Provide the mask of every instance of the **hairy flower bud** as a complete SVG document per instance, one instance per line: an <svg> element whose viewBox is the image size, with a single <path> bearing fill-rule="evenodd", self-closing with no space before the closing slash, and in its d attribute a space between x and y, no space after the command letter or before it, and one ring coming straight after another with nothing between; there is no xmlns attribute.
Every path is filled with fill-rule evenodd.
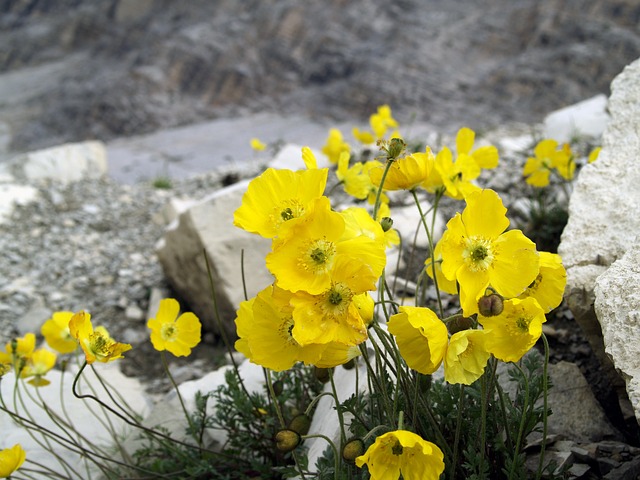
<svg viewBox="0 0 640 480"><path fill-rule="evenodd" d="M311 419L306 414L302 413L295 416L290 422L288 426L289 430L296 432L301 435L305 435L308 433L311 423Z"/></svg>
<svg viewBox="0 0 640 480"><path fill-rule="evenodd" d="M402 139L398 138L392 138L389 142L387 151L389 160L394 160L398 158L402 153L405 149L406 145Z"/></svg>
<svg viewBox="0 0 640 480"><path fill-rule="evenodd" d="M316 379L323 383L327 383L328 382L330 377L329 369L325 368L314 367L314 375Z"/></svg>
<svg viewBox="0 0 640 480"><path fill-rule="evenodd" d="M503 298L499 295L495 293L491 293L482 297L478 301L478 305L479 313L483 316L487 317L496 316L501 314L503 310Z"/></svg>
<svg viewBox="0 0 640 480"><path fill-rule="evenodd" d="M364 454L365 450L363 440L359 438L355 438L347 442L344 446L342 450L342 456L344 460L351 463L355 462L356 458Z"/></svg>
<svg viewBox="0 0 640 480"><path fill-rule="evenodd" d="M458 332L470 329L473 325L473 319L466 317L459 317L461 318L456 318L452 320L447 323L447 328L450 334L452 335Z"/></svg>
<svg viewBox="0 0 640 480"><path fill-rule="evenodd" d="M277 432L274 438L276 443L276 447L279 451L284 452L289 452L295 449L301 442L301 436L296 432L292 430L285 429Z"/></svg>
<svg viewBox="0 0 640 480"><path fill-rule="evenodd" d="M383 217L380 221L380 223L384 232L388 231L392 228L393 224L393 219L390 217Z"/></svg>
<svg viewBox="0 0 640 480"><path fill-rule="evenodd" d="M280 380L275 380L277 381L273 382L273 390L276 396L278 396L282 394L284 386L282 381Z"/></svg>

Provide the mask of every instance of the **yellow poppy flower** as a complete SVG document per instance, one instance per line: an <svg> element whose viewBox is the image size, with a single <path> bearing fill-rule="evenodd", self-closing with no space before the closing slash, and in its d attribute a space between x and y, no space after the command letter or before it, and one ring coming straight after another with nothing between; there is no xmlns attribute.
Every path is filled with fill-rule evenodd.
<svg viewBox="0 0 640 480"><path fill-rule="evenodd" d="M479 187L471 182L479 176L481 170L475 161L467 155L462 156L454 163L451 151L445 146L437 155L435 161L435 170L438 174L445 189L445 194L450 197L458 200L463 199L472 193L480 190ZM427 180L426 184L422 184L429 192L436 188L436 183L431 183Z"/></svg>
<svg viewBox="0 0 640 480"><path fill-rule="evenodd" d="M447 229L442 236L442 273L450 280L457 280L460 288L460 301L465 317L478 312L477 301L489 285L505 298L517 297L534 281L539 272L539 259L534 243L519 230L505 231L509 224L502 201L496 192L487 189L472 194L466 199L467 204L462 214L458 213L447 223Z"/></svg>
<svg viewBox="0 0 640 480"><path fill-rule="evenodd" d="M378 192L378 188L371 180L369 172L373 169L383 166L383 163L377 160L371 160L364 163L362 169L362 175L367 178L368 186L369 189L367 199L368 204L373 205L375 204L376 199ZM389 200L388 196L383 192L381 192L380 199L381 204L388 204Z"/></svg>
<svg viewBox="0 0 640 480"><path fill-rule="evenodd" d="M451 336L444 360L444 377L447 382L451 384L461 384L470 385L483 375L486 364L491 355L485 346L486 338L486 332L483 330L462 330Z"/></svg>
<svg viewBox="0 0 640 480"><path fill-rule="evenodd" d="M166 350L176 356L187 356L191 354L191 349L198 345L201 339L201 324L197 316L190 312L183 313L182 315L178 316L180 309L179 303L174 298L169 298L160 300L160 305L156 317L148 320L147 326L151 331L150 338L151 342L156 350L161 351Z"/></svg>
<svg viewBox="0 0 640 480"><path fill-rule="evenodd" d="M466 155L470 156L480 168L487 169L492 169L497 167L499 160L498 149L494 146L482 146L473 151L472 150L475 139L475 132L467 127L463 127L458 132L456 136L456 150L458 157L457 162L461 156Z"/></svg>
<svg viewBox="0 0 640 480"><path fill-rule="evenodd" d="M376 139L372 133L367 131L362 131L359 129L354 127L352 130L353 135L356 140L365 145L368 145L374 143Z"/></svg>
<svg viewBox="0 0 640 480"><path fill-rule="evenodd" d="M375 306L375 302L369 293L362 293L354 296L352 300L358 311L362 319L366 326L370 326L374 318Z"/></svg>
<svg viewBox="0 0 640 480"><path fill-rule="evenodd" d="M599 146L599 147L594 148L590 153L588 157L588 163L592 163L596 161L602 149L603 148Z"/></svg>
<svg viewBox="0 0 640 480"><path fill-rule="evenodd" d="M572 180L575 173L576 165L574 161L574 157L569 144L564 143L557 155L553 159L553 166L562 178L568 181Z"/></svg>
<svg viewBox="0 0 640 480"><path fill-rule="evenodd" d="M322 291L317 294L312 294L302 291L297 292L291 299L294 323L292 334L298 343L302 345L337 342L347 345L357 345L367 339L367 331L366 324L360 313L358 306L353 300L355 296L375 287L375 280L372 281L371 270L368 265L354 261L346 256L341 256L336 259L335 266L331 273L329 285Z"/></svg>
<svg viewBox="0 0 640 480"><path fill-rule="evenodd" d="M412 190L416 188L426 181L435 167L435 157L428 146L425 152L419 152L399 159L393 162L388 171L385 179L383 188L386 190ZM381 184L385 166L381 165L380 167L374 168L369 171L369 175L373 184L377 186Z"/></svg>
<svg viewBox="0 0 640 480"><path fill-rule="evenodd" d="M363 199L367 198L371 189L371 181L368 175L363 172L363 163L359 162L355 163L353 166L349 167L349 155L347 152L343 152L340 156L336 173L337 178L341 182L346 193L357 199Z"/></svg>
<svg viewBox="0 0 640 480"><path fill-rule="evenodd" d="M488 317L478 316L478 320L484 327L486 334L485 348L497 358L506 362L516 362L535 345L542 332L542 325L546 320L544 311L534 298L525 298L524 300L514 299L504 301L502 314L496 316Z"/></svg>
<svg viewBox="0 0 640 480"><path fill-rule="evenodd" d="M437 445L425 440L417 434L403 430L396 430L377 437L375 441L367 450L364 455L357 457L355 461L357 466L361 468L366 464L372 480L398 480L401 474L404 480L438 480L445 467L443 453Z"/></svg>
<svg viewBox="0 0 640 480"><path fill-rule="evenodd" d="M261 141L257 138L252 138L250 141L251 148L257 151L262 151L266 149L267 145Z"/></svg>
<svg viewBox="0 0 640 480"><path fill-rule="evenodd" d="M121 354L131 349L131 345L117 342L110 337L106 329L101 326L93 328L90 313L83 311L74 314L70 320L69 325L71 336L77 340L85 354L86 361L89 365L96 361L104 363L118 359L124 356Z"/></svg>
<svg viewBox="0 0 640 480"><path fill-rule="evenodd" d="M328 169L313 169L294 172L286 169L280 170L269 168L250 182L243 197L241 206L234 213L234 225L239 227L249 232L258 234L266 238L273 238L277 236L282 226L301 217L313 200L320 197L325 189L328 173Z"/></svg>
<svg viewBox="0 0 640 480"><path fill-rule="evenodd" d="M326 155L332 164L337 164L339 160L341 153L345 152L349 153L351 149L348 143L344 141L342 134L339 130L334 128L329 130L329 135L324 146L322 148L322 153Z"/></svg>
<svg viewBox="0 0 640 480"><path fill-rule="evenodd" d="M432 280L434 279L433 274L435 268L435 278L437 281L438 289L447 293L454 295L458 293L456 281L448 279L442 272L442 238L436 245L434 249L434 255L425 260L425 270L427 274ZM435 266L432 265L435 257Z"/></svg>
<svg viewBox="0 0 640 480"><path fill-rule="evenodd" d="M58 352L64 354L74 352L78 345L69 332L69 322L74 313L65 311L53 312L52 318L48 319L41 327L41 333L49 346Z"/></svg>
<svg viewBox="0 0 640 480"><path fill-rule="evenodd" d="M391 316L388 325L389 332L395 336L400 353L409 367L423 374L431 374L438 369L444 357L448 344L448 333L445 325L432 310L422 307L399 306L399 313Z"/></svg>
<svg viewBox="0 0 640 480"><path fill-rule="evenodd" d="M49 350L43 348L41 349L35 350L29 359L26 366L21 375L23 378L34 377L27 382L35 386L45 386L51 383L47 379L43 378L49 370L53 368L57 359L57 355Z"/></svg>
<svg viewBox="0 0 640 480"><path fill-rule="evenodd" d="M314 154L311 149L307 146L302 148L302 158L305 165L307 169L317 169L317 160Z"/></svg>
<svg viewBox="0 0 640 480"><path fill-rule="evenodd" d="M566 271L562 263L562 259L559 255L548 252L539 252L540 264L540 270L535 280L529 286L518 298L523 299L529 297L533 297L543 309L546 314L555 308L559 306L563 299L565 289L567 280L566 275Z"/></svg>
<svg viewBox="0 0 640 480"><path fill-rule="evenodd" d="M398 128L398 122L393 118L391 108L387 105L382 105L377 108L377 112L371 115L369 121L371 127L377 139L382 139L389 128Z"/></svg>
<svg viewBox="0 0 640 480"><path fill-rule="evenodd" d="M26 453L19 443L11 448L0 450L0 478L7 478L22 466L26 458Z"/></svg>
<svg viewBox="0 0 640 480"><path fill-rule="evenodd" d="M366 287L355 293L360 293L370 289L382 272L386 261L384 244L363 235L353 238L344 238L345 228L345 220L340 213L332 211L328 197L321 197L311 204L307 215L291 228L287 230L287 236L274 242L273 249L266 257L267 267L275 277L279 287L294 292L302 290L314 295L322 293L331 285L332 271L337 258L347 256L356 266L365 265L369 267L368 273L362 272L363 276L361 280Z"/></svg>
<svg viewBox="0 0 640 480"><path fill-rule="evenodd" d="M5 347L5 352L0 352L0 363L5 364L12 364L17 372L20 373L33 353L35 348L35 343L36 339L34 333L28 333L23 337L18 338L13 341L7 343Z"/></svg>

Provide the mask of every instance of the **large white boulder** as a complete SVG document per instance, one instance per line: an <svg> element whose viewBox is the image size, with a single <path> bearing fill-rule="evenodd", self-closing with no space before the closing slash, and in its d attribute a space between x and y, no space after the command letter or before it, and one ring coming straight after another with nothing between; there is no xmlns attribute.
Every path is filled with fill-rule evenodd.
<svg viewBox="0 0 640 480"><path fill-rule="evenodd" d="M569 206L569 221L563 233L559 251L567 271L567 287L565 295L569 305L588 338L594 351L608 375L614 388L624 387L624 383L615 373L609 357L605 355L601 329L593 306L595 299L594 287L598 278L635 243L640 231L640 191L637 187L640 183L640 131L637 126L640 115L640 59L625 68L612 83L608 108L611 118L603 135L602 144L603 148L597 161L584 167L575 183ZM626 303L629 296L620 291L610 291L621 305ZM626 339L630 342L639 342L640 338L635 337ZM607 322L601 315L601 322Z"/></svg>
<svg viewBox="0 0 640 480"><path fill-rule="evenodd" d="M105 145L99 141L88 141L77 143L69 143L22 154L14 158L2 168L8 169L13 176L24 183L32 183L40 181L49 181L63 185L87 178L101 178L107 174L107 157Z"/></svg>
<svg viewBox="0 0 640 480"><path fill-rule="evenodd" d="M563 108L552 113L547 116L544 121L544 134L545 138L551 138L561 142L569 142L573 139L586 136L594 138L598 138L602 135L609 120L609 116L607 113L607 97L602 93L591 98L570 106Z"/></svg>
<svg viewBox="0 0 640 480"><path fill-rule="evenodd" d="M207 268L207 257L209 262L217 306L226 334L231 338L235 337L235 313L245 296L243 285L242 254L244 250L244 281L249 299L274 281L266 267L265 258L271 247L271 241L249 233L233 225L233 213L241 204L243 195L249 183L245 181L220 190L188 208L168 230L157 246L156 252L168 281L181 297L186 300L190 308L201 320L208 330L220 333Z"/></svg>

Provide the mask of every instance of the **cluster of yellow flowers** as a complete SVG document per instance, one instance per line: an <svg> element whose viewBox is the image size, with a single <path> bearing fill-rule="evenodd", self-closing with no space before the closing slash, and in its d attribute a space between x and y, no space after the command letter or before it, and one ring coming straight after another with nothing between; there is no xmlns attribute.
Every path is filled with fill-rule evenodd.
<svg viewBox="0 0 640 480"><path fill-rule="evenodd" d="M445 232L425 262L425 270L440 290L460 297L461 314L444 319L425 306L400 306L385 320L406 366L422 374L432 374L444 364L444 379L449 383L470 385L483 375L490 356L506 362L516 362L539 340L546 314L561 303L567 276L558 254L537 251L535 244L519 230L507 230L510 223L501 199L495 191L478 187L474 182L483 170L498 166L498 150L492 145L474 149L475 133L469 128L461 128L456 135L456 155L446 145L435 155L428 146L423 152L405 153L405 143L395 131L389 140L383 138L388 129L398 127L388 107L383 105L370 119L373 133L354 130L352 135L366 145L376 140L386 159L351 163L351 148L338 130L332 129L322 151L336 167L335 174L347 193L374 206L372 214L366 208L350 207L341 212L332 210L329 199L323 195L329 169L317 169L315 159L307 147L302 152L307 169L299 171L269 169L250 183L234 218L234 225L272 240L272 249L265 261L276 281L239 307L236 322L239 338L235 347L255 363L277 371L288 369L298 362L324 367L341 365L359 353L356 347L368 339L367 328L377 321L370 292L374 290L385 265L385 248L398 242L397 233L389 228L390 209L385 191L406 190L415 194L417 189L465 201L466 207L449 221ZM367 465L373 479L438 478L444 467L442 452L437 446L408 431L400 429L379 436L367 452L356 459L357 466ZM529 159L525 168L529 183L542 181L553 166L564 178L571 178L575 168L569 148L557 149L557 142L545 141L536 148L536 159ZM467 329L448 328L448 321L463 317L471 320Z"/></svg>
<svg viewBox="0 0 640 480"><path fill-rule="evenodd" d="M59 354L72 354L80 347L84 355L85 364L91 364L97 361L104 363L123 358L123 354L133 347L129 344L121 343L114 340L104 326L93 327L91 316L86 310L75 313L67 311L58 311L42 325L40 332L48 346L36 349L36 334L28 333L5 344L5 352L0 352L0 378L13 369L18 378L27 379L29 384L38 387L43 387L51 383L44 377L55 365ZM188 312L178 316L180 304L174 299L162 299L156 317L148 320L148 327L151 331L150 339L155 349L159 351L167 350L177 356L187 356L200 341L201 321L192 313ZM0 451L0 478L5 478L20 467L25 460L26 454L22 447L18 444L11 448Z"/></svg>

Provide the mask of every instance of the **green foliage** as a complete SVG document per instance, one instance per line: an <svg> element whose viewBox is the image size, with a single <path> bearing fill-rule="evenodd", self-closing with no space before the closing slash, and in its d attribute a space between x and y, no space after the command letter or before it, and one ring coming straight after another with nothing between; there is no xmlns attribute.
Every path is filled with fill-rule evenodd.
<svg viewBox="0 0 640 480"><path fill-rule="evenodd" d="M168 177L164 176L160 176L155 178L152 182L152 186L155 188L160 189L169 189L173 188L173 184L172 180Z"/></svg>
<svg viewBox="0 0 640 480"><path fill-rule="evenodd" d="M530 209L528 222L525 228L525 233L531 240L535 242L538 251L544 251L556 253L560 243L561 235L568 221L568 211L566 206L559 204L555 198L550 198L545 190L541 190Z"/></svg>

